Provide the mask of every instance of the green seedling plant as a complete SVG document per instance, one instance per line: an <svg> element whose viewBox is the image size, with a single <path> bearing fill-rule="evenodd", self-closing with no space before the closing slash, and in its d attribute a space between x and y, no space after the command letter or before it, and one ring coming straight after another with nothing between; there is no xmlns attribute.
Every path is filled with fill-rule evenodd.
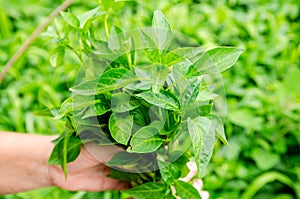
<svg viewBox="0 0 300 199"><path fill-rule="evenodd" d="M182 35L171 30L171 25L159 9L153 13L152 28L141 28L132 31L124 32L119 28L112 26L110 34L106 25L105 30L107 38L97 42L93 38L89 38L91 25L90 20L109 12L101 12L97 8L78 18L70 13L61 13L68 27L79 34L82 45L82 49L73 50L80 59L86 58L74 86L70 89L73 95L65 100L55 118L65 120L65 132L53 142L56 144L48 163L61 165L67 177L66 164L77 159L82 144L94 142L100 145L108 145L120 147L122 151L114 155L107 164L111 169L110 177L130 181L133 188L121 192L126 197L132 197L141 199L164 198L201 198L199 192L192 186L191 182L180 180L190 172L186 164L190 161L194 161L198 169L197 177L203 177L207 166L211 158L216 138L227 144L221 117L215 111L214 100L219 97L215 91L216 81L220 81L219 73L228 69L235 63L242 51L238 48L228 47L219 47L208 49L186 45L182 45ZM64 48L73 49L61 40L52 57L52 62L56 65L61 64L64 53Z"/></svg>

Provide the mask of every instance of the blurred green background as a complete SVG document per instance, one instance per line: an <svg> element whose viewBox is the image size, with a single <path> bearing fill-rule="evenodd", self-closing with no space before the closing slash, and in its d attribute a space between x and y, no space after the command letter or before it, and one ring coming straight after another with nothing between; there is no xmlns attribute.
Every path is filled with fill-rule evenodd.
<svg viewBox="0 0 300 199"><path fill-rule="evenodd" d="M126 30L150 25L153 11L160 8L176 30L194 38L201 46L208 47L223 45L242 47L245 51L233 68L223 74L223 79L227 97L227 114L225 127L230 147L217 143L212 161L207 175L204 179L204 189L209 191L211 199L246 199L250 198L261 199L287 199L300 198L300 0L294 0L202 0L166 0L160 1L140 0L125 2L122 8L108 20ZM48 107L59 107L62 101L70 95L68 88L72 86L76 73L80 66L79 61L74 57L55 67L51 65L54 49L60 41L52 39L44 32L32 44L13 67L0 85L0 130L45 134L57 134L63 130L63 123L48 117L40 117L37 113ZM8 1L0 0L0 72L9 59L34 30L62 1L39 0L18 0ZM113 192L97 193L73 192L64 191L57 188L47 188L13 195L0 196L0 199L26 199L59 198L68 199L101 198L108 199L117 197L118 193ZM74 1L69 10L76 15L88 11L99 4L95 1ZM101 17L95 23L95 31L103 32L103 21ZM59 24L62 19L59 15L50 25ZM72 57L71 53L65 55Z"/></svg>

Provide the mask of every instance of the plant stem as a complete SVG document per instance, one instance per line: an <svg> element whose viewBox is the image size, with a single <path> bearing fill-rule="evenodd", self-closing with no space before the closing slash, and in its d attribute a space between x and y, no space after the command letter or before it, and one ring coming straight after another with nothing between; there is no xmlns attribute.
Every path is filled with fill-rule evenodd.
<svg viewBox="0 0 300 199"><path fill-rule="evenodd" d="M34 31L30 36L23 44L15 53L7 63L0 74L0 84L6 75L9 70L13 65L20 57L25 51L32 43L49 23L63 10L70 6L72 4L73 0L66 0L51 13L46 19L46 20L41 23L40 24Z"/></svg>

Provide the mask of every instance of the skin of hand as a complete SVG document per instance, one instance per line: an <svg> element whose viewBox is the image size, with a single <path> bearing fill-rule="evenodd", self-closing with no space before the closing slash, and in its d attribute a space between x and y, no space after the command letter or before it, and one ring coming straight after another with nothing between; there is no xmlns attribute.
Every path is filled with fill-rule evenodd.
<svg viewBox="0 0 300 199"><path fill-rule="evenodd" d="M0 195L3 194L15 193L44 187L55 186L65 189L75 191L79 190L86 191L93 191L116 190L125 189L129 187L127 183L115 180L108 177L110 169L103 164L108 161L113 155L119 151L118 149L108 146L98 146L92 143L82 146L81 153L77 159L67 165L68 175L66 179L60 166L48 165L47 161L55 144L50 141L55 140L56 136L47 136L37 135L18 133L0 132ZM91 154L91 149L94 154L97 154L97 157Z"/></svg>

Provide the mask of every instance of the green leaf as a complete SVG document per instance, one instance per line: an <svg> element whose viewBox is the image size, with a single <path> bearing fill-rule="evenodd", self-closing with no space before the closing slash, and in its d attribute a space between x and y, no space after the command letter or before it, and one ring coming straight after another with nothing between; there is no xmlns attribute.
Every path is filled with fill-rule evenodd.
<svg viewBox="0 0 300 199"><path fill-rule="evenodd" d="M150 122L149 113L148 115L149 111L149 110L146 106L142 105L141 106L135 109L130 111L130 114L133 118L134 124L139 125L141 127L143 127L149 124Z"/></svg>
<svg viewBox="0 0 300 199"><path fill-rule="evenodd" d="M59 46L59 47L55 49L53 53L51 54L50 59L50 64L55 67L62 65L64 60L65 53L65 49L63 47Z"/></svg>
<svg viewBox="0 0 300 199"><path fill-rule="evenodd" d="M231 47L218 47L213 49L209 50L200 57L194 64L194 65L189 72L189 75L198 75L199 71L200 73L205 72L203 73L210 72L222 72L228 69L233 65L234 65L237 60L243 51L243 49Z"/></svg>
<svg viewBox="0 0 300 199"><path fill-rule="evenodd" d="M153 93L157 94L164 85L167 77L169 73L169 68L164 65L160 64L153 64L151 67L150 76L152 87L152 89Z"/></svg>
<svg viewBox="0 0 300 199"><path fill-rule="evenodd" d="M56 143L48 161L48 164L59 165L61 165L66 176L67 173L66 166L67 162L71 162L73 161L79 156L82 143L82 141L80 138L73 136L63 134L63 135L59 137L56 141Z"/></svg>
<svg viewBox="0 0 300 199"><path fill-rule="evenodd" d="M194 79L190 81L185 90L181 98L181 109L187 110L192 104L194 104L200 91L202 80L201 78L194 78Z"/></svg>
<svg viewBox="0 0 300 199"><path fill-rule="evenodd" d="M66 99L61 106L61 107L58 113L55 117L54 119L60 119L64 117L69 114L75 115L74 114L74 113L79 114L81 114L87 109L91 106L93 106L98 103L99 103L99 99L94 99L93 97L87 96L89 97L78 95L74 95L71 97ZM85 115L81 116L84 117Z"/></svg>
<svg viewBox="0 0 300 199"><path fill-rule="evenodd" d="M117 142L122 144L127 145L131 135L133 124L133 120L129 113L112 113L109 120L109 129L112 136Z"/></svg>
<svg viewBox="0 0 300 199"><path fill-rule="evenodd" d="M77 94L86 95L91 95L100 94L124 87L127 85L137 81L141 79L142 78L137 78L133 76L134 75L127 70L128 69L122 68L115 68L105 71L99 78L92 80L83 82L69 89L73 92Z"/></svg>
<svg viewBox="0 0 300 199"><path fill-rule="evenodd" d="M172 38L172 33L171 29L170 24L166 18L160 10L156 10L155 12L154 10L154 14L152 22L152 27L154 30L155 38L157 45L158 48L162 51L162 50L166 50L171 42Z"/></svg>
<svg viewBox="0 0 300 199"><path fill-rule="evenodd" d="M274 166L280 162L280 155L264 150L260 148L256 148L251 152L251 156L255 162L258 168L262 170L269 170L274 167Z"/></svg>
<svg viewBox="0 0 300 199"><path fill-rule="evenodd" d="M175 136L173 139L172 138L168 144L168 150L170 157L170 161L172 162L180 158L186 151L190 149L192 144L191 139L189 135L188 126L186 120L180 123L179 128L176 132Z"/></svg>
<svg viewBox="0 0 300 199"><path fill-rule="evenodd" d="M197 164L199 176L202 177L204 176L206 168L210 160L212 155L215 142L215 133L214 129L212 125L212 121L204 117L200 117L202 116L192 119L188 118L188 129L192 142L196 164Z"/></svg>
<svg viewBox="0 0 300 199"><path fill-rule="evenodd" d="M282 183L285 184L296 191L294 192L297 193L294 181L293 181L287 176L281 173L275 171L271 171L263 174L254 179L241 196L241 199L244 199L255 198L254 195L263 187L268 183L277 180ZM296 197L299 197L299 193L298 196Z"/></svg>
<svg viewBox="0 0 300 199"><path fill-rule="evenodd" d="M62 104L58 113L54 118L55 119L60 119L62 118L69 113L72 112L72 97L70 97L66 99Z"/></svg>
<svg viewBox="0 0 300 199"><path fill-rule="evenodd" d="M155 128L151 126L146 126L137 131L133 136L130 142L130 148L127 149L128 152L145 153L149 153L157 150L161 145L163 141L162 140L158 135L158 130Z"/></svg>
<svg viewBox="0 0 300 199"><path fill-rule="evenodd" d="M140 177L141 178L139 174L135 173L131 173L123 171L121 171L118 169L116 169L110 168L110 172L109 177L112 178L124 181L135 182L139 182L141 181Z"/></svg>
<svg viewBox="0 0 300 199"><path fill-rule="evenodd" d="M77 28L75 29L79 28L80 24L80 22L78 18L73 14L72 13L66 12L61 11L60 13L62 17L63 17L67 24L74 28Z"/></svg>
<svg viewBox="0 0 300 199"><path fill-rule="evenodd" d="M215 130L215 132L217 136L224 144L229 145L228 141L227 141L224 129L224 126L222 121L220 117L216 115L211 115L210 118L212 121L213 126Z"/></svg>
<svg viewBox="0 0 300 199"><path fill-rule="evenodd" d="M165 162L158 160L159 171L164 181L169 185L176 179L178 179L181 175L181 168L177 167L177 165L169 162Z"/></svg>
<svg viewBox="0 0 300 199"><path fill-rule="evenodd" d="M147 182L149 183L146 183L128 190L120 191L123 193L129 196L130 197L134 197L140 199L156 199L163 198L167 190L166 189L165 184L161 183Z"/></svg>
<svg viewBox="0 0 300 199"><path fill-rule="evenodd" d="M111 99L111 107L113 112L126 112L132 110L136 108L141 104L139 100L133 99L130 98L132 97L128 94L124 93L113 93Z"/></svg>
<svg viewBox="0 0 300 199"><path fill-rule="evenodd" d="M170 110L178 111L180 107L180 105L178 99L171 93L167 91L161 90L160 92L156 94L151 91L148 91L137 94L136 96L141 98L148 102L149 103L165 109Z"/></svg>
<svg viewBox="0 0 300 199"><path fill-rule="evenodd" d="M96 100L97 100L94 105L89 106L88 108L84 113L81 118L84 119L89 117L102 115L111 110L109 102L103 94L96 95Z"/></svg>
<svg viewBox="0 0 300 199"><path fill-rule="evenodd" d="M146 33L142 30L140 30L141 35L141 39L143 43L146 48L144 50L145 55L151 63L162 63L161 56L160 52L157 46L151 37Z"/></svg>
<svg viewBox="0 0 300 199"><path fill-rule="evenodd" d="M80 26L79 26L81 29L84 28L87 23L92 20L95 15L98 13L99 16L100 15L101 15L105 13L106 12L99 12L99 14L98 12L100 8L101 7L97 7L84 13L77 16L77 18L78 18L80 22Z"/></svg>
<svg viewBox="0 0 300 199"><path fill-rule="evenodd" d="M132 163L136 163L140 158L139 154L131 153L129 153L125 151L121 151L112 157L112 158L106 165L111 167L112 166L118 166L127 165Z"/></svg>
<svg viewBox="0 0 300 199"><path fill-rule="evenodd" d="M229 121L237 125L247 129L253 129L261 132L264 120L264 119L258 116L256 112L246 108L241 108L243 109L234 110L230 112L229 111L228 117Z"/></svg>
<svg viewBox="0 0 300 199"><path fill-rule="evenodd" d="M190 184L186 182L178 180L175 180L174 182L174 186L176 190L176 194L180 196L183 199L199 199L201 198L199 192Z"/></svg>
<svg viewBox="0 0 300 199"><path fill-rule="evenodd" d="M114 2L113 0L101 0L101 4L106 12L107 11L111 8L111 7Z"/></svg>
<svg viewBox="0 0 300 199"><path fill-rule="evenodd" d="M168 66L170 66L176 64L185 60L189 60L191 63L194 58L199 56L203 54L205 49L200 47L184 47L182 48L178 48L169 52L163 56L163 64L165 64Z"/></svg>

